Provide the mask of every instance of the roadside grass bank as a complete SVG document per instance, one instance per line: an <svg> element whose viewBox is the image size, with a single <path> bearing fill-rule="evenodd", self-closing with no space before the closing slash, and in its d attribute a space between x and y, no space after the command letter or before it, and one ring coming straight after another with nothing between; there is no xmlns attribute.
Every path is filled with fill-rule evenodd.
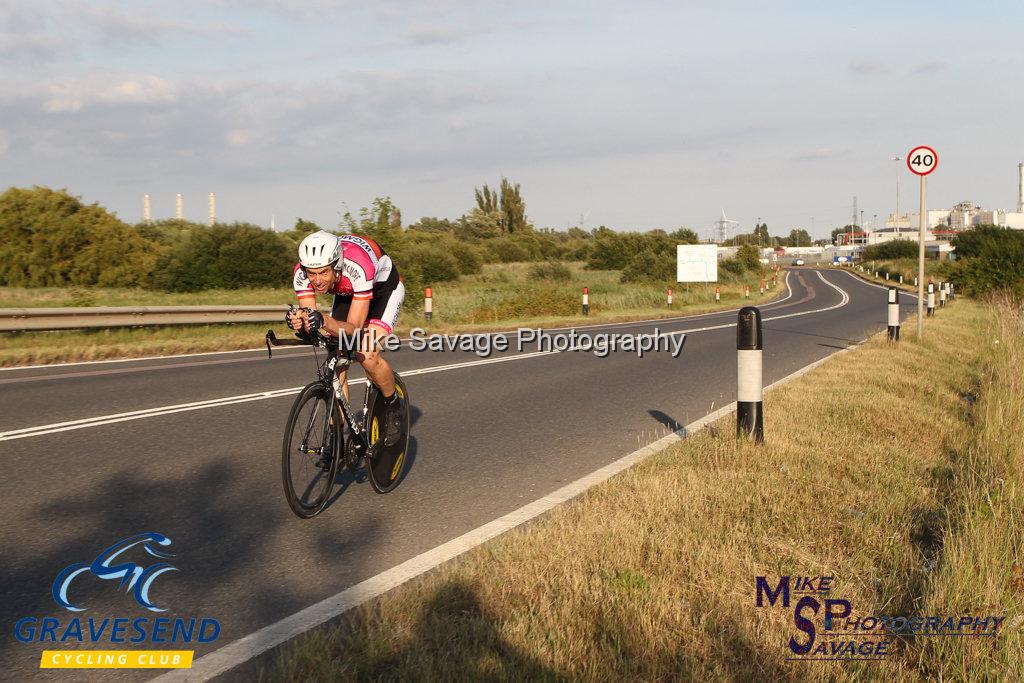
<svg viewBox="0 0 1024 683"><path fill-rule="evenodd" d="M1024 354L1024 316L961 299L928 322L923 342L909 334L894 348L879 335L765 396L766 446L735 441L735 418L727 418L585 493L574 501L340 617L278 649L259 674L263 681L534 679L639 680L873 680L930 676L957 679L1019 678L1024 671L1021 631L1009 622L1024 609L1024 587L1018 584L1021 549L1022 386L1019 370ZM854 615L1007 614L1003 630L994 638L897 638L890 656L880 661L787 662L789 638L806 641L806 634L794 628L793 608L755 606L755 576L834 576L831 596L851 600Z"/></svg>
<svg viewBox="0 0 1024 683"><path fill-rule="evenodd" d="M561 274L566 279L552 280L535 277L535 263L485 265L483 273L433 287L433 319L428 324L423 315L422 293L408 293L396 333L406 337L412 327L421 327L432 333L501 331L521 327L581 325L690 315L767 302L784 292L781 277L777 286L759 295L759 280L748 274L752 289L749 300L743 297L744 280L731 275L721 283L721 302L714 302L715 285L674 285L673 307L666 306L666 289L658 285L620 284L620 271L586 271L581 263L569 264ZM268 327L288 332L283 323L236 324L0 333L0 367L254 348L259 346ZM295 299L292 289L216 290L192 294L162 294L150 291L125 289L0 288L0 308L35 307L106 306L289 304ZM590 289L590 314L585 319L581 313L581 294L584 286ZM320 305L330 307L330 297L320 297Z"/></svg>

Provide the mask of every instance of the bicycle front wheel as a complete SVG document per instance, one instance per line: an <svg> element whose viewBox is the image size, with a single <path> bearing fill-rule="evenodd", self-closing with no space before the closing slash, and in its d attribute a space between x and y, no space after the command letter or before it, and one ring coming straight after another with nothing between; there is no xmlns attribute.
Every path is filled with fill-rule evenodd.
<svg viewBox="0 0 1024 683"><path fill-rule="evenodd" d="M285 496L292 511L301 518L310 518L322 511L326 504L337 472L341 446L341 416L332 392L321 384L313 383L304 388L295 401L290 412L285 431L282 454L282 474Z"/></svg>

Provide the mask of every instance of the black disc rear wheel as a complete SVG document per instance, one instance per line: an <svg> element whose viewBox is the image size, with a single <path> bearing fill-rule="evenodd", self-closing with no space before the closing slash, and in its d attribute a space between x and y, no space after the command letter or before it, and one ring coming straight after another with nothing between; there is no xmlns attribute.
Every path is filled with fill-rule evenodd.
<svg viewBox="0 0 1024 683"><path fill-rule="evenodd" d="M340 412L331 392L319 383L306 386L292 406L285 431L282 455L282 476L286 499L293 512L301 518L313 517L323 509L327 502L336 474L340 458L342 424Z"/></svg>
<svg viewBox="0 0 1024 683"><path fill-rule="evenodd" d="M395 377L396 391L402 399L403 410L402 421L402 433L398 442L389 447L383 442L384 422L384 404L379 392L372 385L367 389L375 392L369 403L369 413L366 426L368 431L369 452L370 456L367 462L367 474L373 489L379 493L387 493L394 489L400 481L406 462L410 437L410 402L408 392L400 376L396 372Z"/></svg>

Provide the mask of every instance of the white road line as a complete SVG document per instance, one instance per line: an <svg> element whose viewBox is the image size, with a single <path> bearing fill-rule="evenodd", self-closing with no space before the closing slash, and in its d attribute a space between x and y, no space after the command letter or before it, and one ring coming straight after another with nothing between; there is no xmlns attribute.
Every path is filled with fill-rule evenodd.
<svg viewBox="0 0 1024 683"><path fill-rule="evenodd" d="M89 418L0 432L0 442L33 437L171 414L281 397L298 393L302 387L288 388L154 408ZM539 351L410 370L401 372L402 377L407 377L538 357L579 350L574 347L566 350L555 349L547 351ZM839 304L820 309L764 318L768 321L829 311L846 305L850 298L841 288L827 281L818 273L823 282L840 292L842 299ZM657 338L717 330L736 326L736 321L718 325L659 333ZM350 381L352 385L364 384L366 379Z"/></svg>
<svg viewBox="0 0 1024 683"><path fill-rule="evenodd" d="M223 354L252 353L265 350L264 346L255 348L225 351L200 352L158 356L58 363L24 366L0 367L0 372L16 370L42 369L71 366L120 363L151 360L159 360ZM580 325L552 328L542 328L548 331L574 329L581 330L635 324L684 321L732 312L740 309L725 309L717 311L699 314L609 323L597 323L590 325ZM512 334L516 329L496 332L467 332L458 334L478 334L492 336ZM763 307L774 306L794 296L790 288L789 293L781 299L770 301ZM286 348L276 349L275 353L303 350ZM400 338L399 342L408 343L410 338ZM788 290L788 281L789 271L787 271L785 284ZM443 335L449 337L455 335Z"/></svg>
<svg viewBox="0 0 1024 683"><path fill-rule="evenodd" d="M197 659L191 669L176 670L151 679L156 683L172 683L186 681L207 681L252 659L263 653L411 580L468 551L576 497L587 490L682 440L735 410L736 404L732 403L529 504L365 580L288 617L241 638ZM812 370L837 354L830 354L769 385L764 391L769 391Z"/></svg>
<svg viewBox="0 0 1024 683"><path fill-rule="evenodd" d="M889 287L876 283L867 280L855 275L849 271L843 270L842 272L860 283L888 291ZM910 292L904 289L896 287L901 292L901 296L904 296L916 299L917 295Z"/></svg>

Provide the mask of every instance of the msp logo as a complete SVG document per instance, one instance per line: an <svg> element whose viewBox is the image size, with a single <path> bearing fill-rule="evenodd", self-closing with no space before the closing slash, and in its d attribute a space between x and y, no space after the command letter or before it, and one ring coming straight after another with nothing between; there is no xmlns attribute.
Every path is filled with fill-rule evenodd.
<svg viewBox="0 0 1024 683"><path fill-rule="evenodd" d="M833 576L780 576L773 586L768 576L759 576L755 578L756 607L774 607L778 602L783 608L792 609L793 626L797 632L787 643L792 655L786 659L793 661L858 661L881 660L890 655L896 638L908 636L961 637L996 637L1006 615L953 615L949 614L905 615L855 615L852 601L842 597L834 597ZM791 595L796 598L791 606Z"/></svg>
<svg viewBox="0 0 1024 683"><path fill-rule="evenodd" d="M118 588L126 587L126 591L134 589L134 596L138 604L154 612L162 612L167 610L150 603L149 590L154 580L163 573L178 570L166 562L155 563L144 569L132 561L110 566L122 553L135 546L141 544L144 550L153 557L164 559L175 557L170 553L163 553L153 548L153 544L165 547L171 545L171 540L164 535L150 532L137 535L117 542L100 553L91 564L79 563L73 564L62 570L53 584L52 593L54 600L60 605L68 610L77 612L86 610L70 603L67 595L70 584L78 576L87 571L104 580L121 579Z"/></svg>
<svg viewBox="0 0 1024 683"><path fill-rule="evenodd" d="M174 649L136 650L99 649L95 650L77 649L83 644L103 645L116 644L155 644L166 648L166 644L211 643L219 637L221 626L217 620L209 617L152 617L110 616L63 619L52 617L27 616L18 620L14 628L14 636L20 643L73 643L76 650L43 650L39 668L189 668L195 651ZM69 612L84 612L86 607L75 604L69 596L69 590L91 577L105 581L117 581L117 588L132 593L136 603L150 612L162 613L168 609L153 603L150 593L156 578L179 569L163 561L176 556L167 550L173 541L163 534L148 532L123 539L106 548L89 563L79 562L68 565L58 573L50 588L51 595L56 603ZM157 560L145 563L143 552Z"/></svg>

